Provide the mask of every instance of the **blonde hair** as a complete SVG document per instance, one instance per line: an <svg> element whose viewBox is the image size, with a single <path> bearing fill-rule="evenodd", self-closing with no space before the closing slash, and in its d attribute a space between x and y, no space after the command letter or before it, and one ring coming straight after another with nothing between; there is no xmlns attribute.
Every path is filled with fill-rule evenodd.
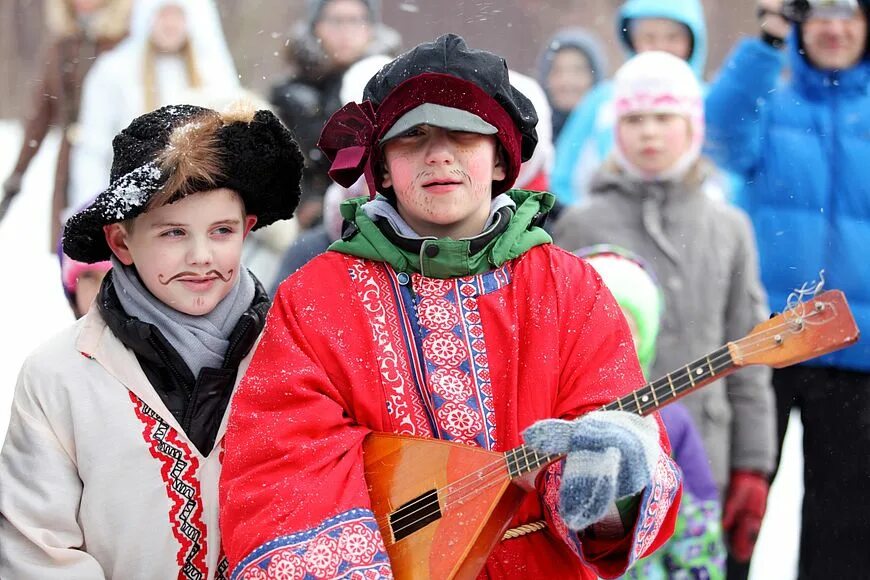
<svg viewBox="0 0 870 580"><path fill-rule="evenodd" d="M98 38L113 39L120 39L127 34L132 6L132 0L103 0L96 11L90 31ZM47 0L45 7L45 17L48 30L53 36L62 37L76 36L82 32L77 20L71 0Z"/></svg>
<svg viewBox="0 0 870 580"><path fill-rule="evenodd" d="M159 84L156 73L156 62L157 50L149 40L146 46L143 69L144 77L144 96L145 112L153 111L161 105L159 97ZM202 86L202 80L191 43L189 39L181 49L180 53L184 61L189 87L194 89Z"/></svg>

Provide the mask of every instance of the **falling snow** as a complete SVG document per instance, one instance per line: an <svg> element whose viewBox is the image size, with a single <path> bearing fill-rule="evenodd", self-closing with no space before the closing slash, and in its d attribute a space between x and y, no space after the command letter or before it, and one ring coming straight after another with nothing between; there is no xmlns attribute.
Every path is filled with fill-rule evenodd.
<svg viewBox="0 0 870 580"><path fill-rule="evenodd" d="M55 256L48 252L48 221L53 175L53 161L57 153L57 135L51 134L43 145L25 178L21 194L0 226L0 260L8 276L15 276L19 283L0 285L0 318L7 335L4 344L4 355L0 364L0 440L5 436L16 377L22 362L29 353L48 338L74 321L62 292L58 262ZM797 545L800 526L801 474L803 469L800 454L801 426L797 417L793 417L789 426L779 478L775 481L771 491L765 523L762 528L750 578L756 580L771 578L795 578ZM15 151L20 144L21 130L15 123L0 121L0 150ZM8 175L14 160L12 155L0 156L0 176ZM128 191L130 203L135 203L138 194ZM303 501L302 498L288 498L288 501Z"/></svg>

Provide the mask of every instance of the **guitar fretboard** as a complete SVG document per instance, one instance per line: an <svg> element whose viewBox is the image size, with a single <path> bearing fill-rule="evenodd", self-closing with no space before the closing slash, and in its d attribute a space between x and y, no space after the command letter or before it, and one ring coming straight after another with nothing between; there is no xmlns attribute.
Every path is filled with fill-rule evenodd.
<svg viewBox="0 0 870 580"><path fill-rule="evenodd" d="M691 391L714 380L720 375L734 366L728 347L724 346L706 356L698 359L691 363L662 377L603 407L603 410L620 410L645 415Z"/></svg>
<svg viewBox="0 0 870 580"><path fill-rule="evenodd" d="M717 350L634 391L602 407L602 410L620 410L644 416L688 393L714 380L735 367L728 346L723 346ZM504 453L511 478L516 478L531 472L540 467L559 459L559 455L541 454L523 445Z"/></svg>

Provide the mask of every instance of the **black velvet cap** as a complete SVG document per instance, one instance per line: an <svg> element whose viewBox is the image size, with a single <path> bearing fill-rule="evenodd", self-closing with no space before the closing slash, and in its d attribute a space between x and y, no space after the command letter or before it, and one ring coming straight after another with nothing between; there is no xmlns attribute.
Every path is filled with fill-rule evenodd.
<svg viewBox="0 0 870 580"><path fill-rule="evenodd" d="M459 35L445 34L430 42L422 43L384 66L367 84L362 99L371 101L377 111L399 85L419 76L429 74L441 74L456 77L475 85L492 98L508 113L521 135L521 152L523 162L532 156L538 140L535 128L538 120L534 106L528 98L510 84L507 63L502 57L490 52L469 47Z"/></svg>

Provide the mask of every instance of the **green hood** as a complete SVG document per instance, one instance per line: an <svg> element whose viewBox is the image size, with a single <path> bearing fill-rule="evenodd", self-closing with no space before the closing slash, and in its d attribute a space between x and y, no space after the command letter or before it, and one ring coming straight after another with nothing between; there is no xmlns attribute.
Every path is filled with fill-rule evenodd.
<svg viewBox="0 0 870 580"><path fill-rule="evenodd" d="M549 193L514 189L507 192L516 205L506 229L488 241L481 250L471 253L472 239L454 240L450 238L424 238L418 254L395 245L368 216L362 208L369 198L362 197L349 200L341 205L343 219L355 225L357 231L351 237L334 242L328 249L345 254L390 264L396 272L419 273L427 277L444 279L484 273L500 266L506 262L521 255L531 248L552 241L548 233L536 224L542 215L552 208L556 197Z"/></svg>

